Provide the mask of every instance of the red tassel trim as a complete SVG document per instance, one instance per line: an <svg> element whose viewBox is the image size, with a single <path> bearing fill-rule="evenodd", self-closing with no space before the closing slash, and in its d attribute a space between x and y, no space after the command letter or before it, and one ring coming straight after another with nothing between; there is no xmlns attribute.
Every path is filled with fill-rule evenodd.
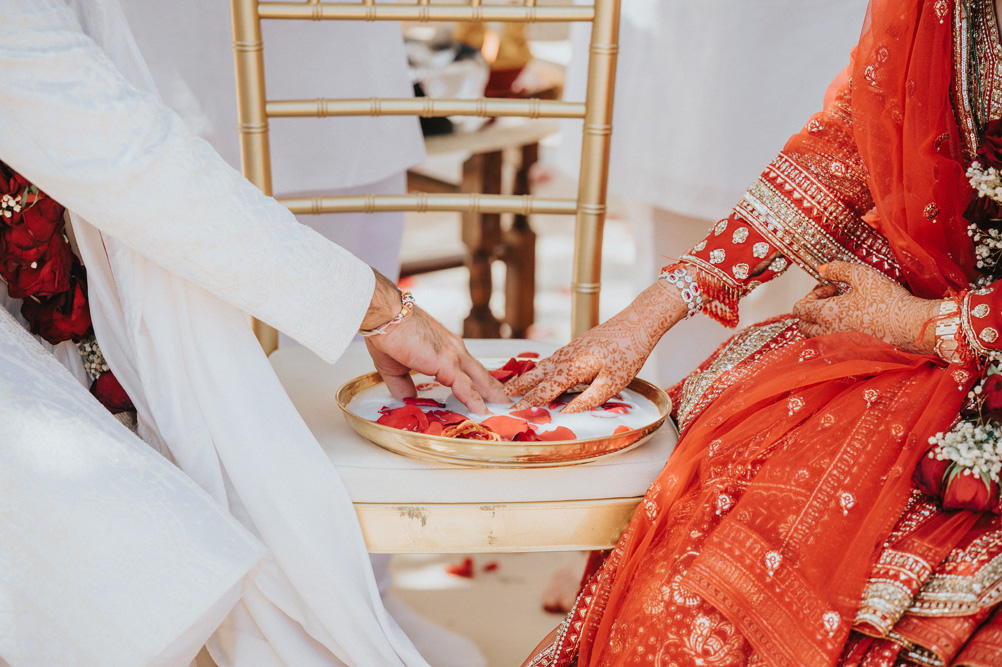
<svg viewBox="0 0 1002 667"><path fill-rule="evenodd" d="M716 321L729 328L735 328L739 322L738 302L742 295L741 291L731 286L714 279L704 272L696 270L696 280L702 294L709 302L704 304L703 312Z"/></svg>

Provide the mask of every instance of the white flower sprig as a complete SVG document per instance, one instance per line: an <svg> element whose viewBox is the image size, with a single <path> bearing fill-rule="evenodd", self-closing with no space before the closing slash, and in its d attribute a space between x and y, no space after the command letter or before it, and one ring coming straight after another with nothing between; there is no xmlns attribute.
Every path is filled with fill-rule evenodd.
<svg viewBox="0 0 1002 667"><path fill-rule="evenodd" d="M1002 203L1002 174L994 167L983 168L979 161L974 161L967 170L966 174L972 187L977 191L979 197L988 197L997 202Z"/></svg>
<svg viewBox="0 0 1002 667"><path fill-rule="evenodd" d="M967 420L961 420L947 433L939 433L929 440L930 444L936 444L940 446L935 456L939 460L953 461L965 472L961 474L977 474L983 479L1000 483L999 473L1002 469L1002 427L997 422L977 423Z"/></svg>
<svg viewBox="0 0 1002 667"><path fill-rule="evenodd" d="M976 263L978 268L992 272L1002 261L1002 232L994 228L982 229L972 222L968 227L968 235L973 239L975 246ZM977 197L987 197L1002 205L1002 174L994 167L983 168L979 161L974 161L967 170L966 174L972 187L977 193Z"/></svg>
<svg viewBox="0 0 1002 667"><path fill-rule="evenodd" d="M953 462L963 471L959 474L971 474L978 475L987 482L1000 483L1000 472L1002 472L1002 426L996 420L985 417L982 413L981 407L985 398L983 388L987 378L999 372L998 366L990 365L978 384L969 391L968 399L978 407L978 415L959 420L947 433L940 432L929 439L929 444L939 446L935 451L935 459Z"/></svg>
<svg viewBox="0 0 1002 667"><path fill-rule="evenodd" d="M106 361L98 345L94 334L91 334L81 340L77 345L78 351L81 357L86 371L91 377L96 378L105 372L110 370Z"/></svg>

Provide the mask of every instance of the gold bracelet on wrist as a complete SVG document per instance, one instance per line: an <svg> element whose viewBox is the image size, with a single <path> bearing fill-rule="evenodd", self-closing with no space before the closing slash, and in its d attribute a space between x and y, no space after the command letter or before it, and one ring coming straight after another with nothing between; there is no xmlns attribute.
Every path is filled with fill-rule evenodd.
<svg viewBox="0 0 1002 667"><path fill-rule="evenodd" d="M959 344L957 338L957 334L960 328L960 307L956 299L947 298L940 305L936 323L934 352L945 361L956 362L962 360L958 350Z"/></svg>

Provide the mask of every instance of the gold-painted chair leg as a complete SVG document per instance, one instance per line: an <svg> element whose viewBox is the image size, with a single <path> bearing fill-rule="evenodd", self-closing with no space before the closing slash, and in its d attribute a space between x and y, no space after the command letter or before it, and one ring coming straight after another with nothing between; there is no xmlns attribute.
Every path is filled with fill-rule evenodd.
<svg viewBox="0 0 1002 667"><path fill-rule="evenodd" d="M491 264L498 254L501 238L500 215L492 213L480 213L475 211L462 214L462 239L467 248L466 265L469 271L470 290L472 305L471 310L463 325L463 336L469 338L498 338L501 334L501 323L494 315L490 308L492 285ZM501 194L502 153L497 151L473 155L463 164L463 190L467 192L481 192L487 194Z"/></svg>
<svg viewBox="0 0 1002 667"><path fill-rule="evenodd" d="M505 288L506 296L505 321L510 328L510 337L515 338L526 338L528 329L534 321L534 306L536 262L536 234L531 227L528 215L515 214L512 225L503 235L504 248L501 258L506 268ZM521 163L515 175L513 195L530 195L529 171L538 159L538 142L521 147Z"/></svg>

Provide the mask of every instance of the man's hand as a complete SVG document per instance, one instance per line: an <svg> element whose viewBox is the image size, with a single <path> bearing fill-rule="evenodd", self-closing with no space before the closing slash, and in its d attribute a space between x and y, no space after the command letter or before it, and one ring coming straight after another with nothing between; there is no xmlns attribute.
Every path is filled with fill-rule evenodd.
<svg viewBox="0 0 1002 667"><path fill-rule="evenodd" d="M415 306L412 314L407 320L395 326L385 334L367 337L366 345L376 367L392 396L399 399L416 396L416 390L410 374L411 370L434 377L440 383L451 388L454 394L468 409L477 414L487 414L486 403L509 403L502 387L467 350L461 338L445 329L440 323L419 308ZM362 325L362 329L371 329L392 319L400 310L399 291L391 282L376 272L377 280L372 303Z"/></svg>
<svg viewBox="0 0 1002 667"><path fill-rule="evenodd" d="M902 286L870 267L838 261L819 267L820 274L828 283L817 287L794 305L793 314L801 320L800 329L805 336L812 337L830 333L855 331L868 334L908 352L932 354L935 343L934 327L925 325L938 313L940 301L921 299L912 295Z"/></svg>
<svg viewBox="0 0 1002 667"><path fill-rule="evenodd" d="M641 294L625 309L609 320L592 329L537 364L536 368L505 384L505 391L511 396L524 395L515 408L545 405L567 390L581 383L590 383L590 387L568 404L561 412L566 413L585 412L603 403L616 394L634 378L665 331L686 314L686 306L675 287L660 279Z"/></svg>

